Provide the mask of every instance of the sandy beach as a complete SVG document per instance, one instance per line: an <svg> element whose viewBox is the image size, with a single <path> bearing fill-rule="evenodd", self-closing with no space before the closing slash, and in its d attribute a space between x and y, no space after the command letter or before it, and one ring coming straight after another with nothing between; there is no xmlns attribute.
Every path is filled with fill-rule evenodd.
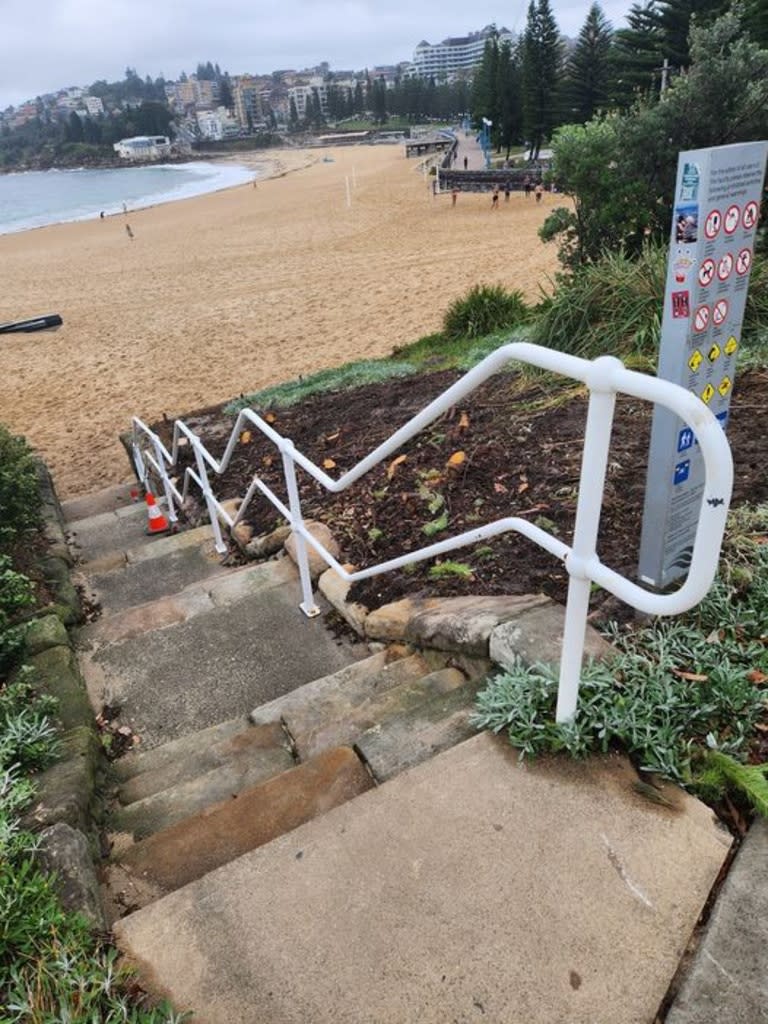
<svg viewBox="0 0 768 1024"><path fill-rule="evenodd" d="M399 145L274 152L256 158L273 177L251 185L108 218L56 226L0 237L0 322L56 312L65 320L59 332L0 336L0 421L27 438L49 463L62 499L125 479L131 472L118 438L135 413L147 421L177 414L349 360L387 355L395 347L439 329L446 307L476 283L499 283L535 299L557 267L555 247L541 243L536 234L550 207L563 199L545 194L540 205L516 192L494 212L489 195L461 194L454 208L448 195L432 197L430 185ZM351 206L346 202L346 178L350 184Z"/></svg>

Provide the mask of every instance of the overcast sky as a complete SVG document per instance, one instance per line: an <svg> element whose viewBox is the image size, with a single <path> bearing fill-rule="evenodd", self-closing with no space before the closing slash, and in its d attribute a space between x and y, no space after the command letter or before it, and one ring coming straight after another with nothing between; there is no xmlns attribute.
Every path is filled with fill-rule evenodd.
<svg viewBox="0 0 768 1024"><path fill-rule="evenodd" d="M47 0L0 0L0 109L70 85L87 85L98 79L120 80L127 65L135 68L141 76L177 78L182 69L191 74L198 63L210 60L232 74L248 72L261 75L282 68L301 69L327 60L333 69L356 69L412 59L414 47L423 38L432 43L482 28L492 22L518 32L524 28L528 0L470 3L446 0L434 5L411 0L295 0L281 4L257 0ZM574 0L550 0L560 29L566 35L577 36L591 4ZM605 0L600 6L616 28L621 26L632 0Z"/></svg>

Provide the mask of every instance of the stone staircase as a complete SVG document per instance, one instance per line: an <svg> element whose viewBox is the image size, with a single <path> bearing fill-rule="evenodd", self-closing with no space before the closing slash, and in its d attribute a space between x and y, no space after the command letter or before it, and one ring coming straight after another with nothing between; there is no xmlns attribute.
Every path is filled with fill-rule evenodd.
<svg viewBox="0 0 768 1024"><path fill-rule="evenodd" d="M367 636L367 641L334 638L321 617L309 620L300 612L297 573L287 556L258 564L226 565L214 551L208 527L148 538L144 504L131 502L128 484L63 504L78 573L94 613L77 636L78 658L93 710L130 749L112 764L101 891L119 948L138 970L142 986L205 1024L472 1024L652 1024L731 845L706 807L669 785L657 803L638 794L635 773L624 757L522 765L503 739L476 734L468 719L491 656L501 664L509 651L556 657L562 612L541 598L447 599L448 614L438 601L406 602L372 613L344 604L345 587L328 580L320 589Z"/></svg>
<svg viewBox="0 0 768 1024"><path fill-rule="evenodd" d="M79 632L79 660L95 712L107 708L112 730L135 739L135 746L112 765L111 798L106 824L111 855L104 867L104 896L111 920L135 910L291 830L473 734L468 718L485 664L463 658L460 670L447 654L405 646L334 641L320 620L308 620L298 611L298 574L287 556L257 565L226 567L214 550L209 526L165 536L147 536L145 505L132 499L127 485L64 505L70 543L77 556L81 585L100 614Z"/></svg>

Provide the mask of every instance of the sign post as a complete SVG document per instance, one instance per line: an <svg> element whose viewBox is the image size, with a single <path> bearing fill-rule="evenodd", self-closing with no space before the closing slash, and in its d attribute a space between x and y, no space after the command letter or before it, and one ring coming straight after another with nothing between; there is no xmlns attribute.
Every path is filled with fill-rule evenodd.
<svg viewBox="0 0 768 1024"><path fill-rule="evenodd" d="M710 407L725 430L727 422L739 347L768 149L768 142L761 141L680 153L679 157L662 324L658 376L686 387ZM639 579L661 589L688 571L703 490L703 463L693 431L671 412L657 405L653 418L639 561Z"/></svg>

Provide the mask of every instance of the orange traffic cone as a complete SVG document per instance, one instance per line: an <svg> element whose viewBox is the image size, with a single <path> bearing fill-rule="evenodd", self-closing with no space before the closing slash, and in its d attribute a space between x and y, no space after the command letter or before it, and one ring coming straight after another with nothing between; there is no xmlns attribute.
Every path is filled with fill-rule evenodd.
<svg viewBox="0 0 768 1024"><path fill-rule="evenodd" d="M146 499L148 518L147 533L152 535L169 531L169 523L157 505L154 497L151 492L147 492Z"/></svg>

